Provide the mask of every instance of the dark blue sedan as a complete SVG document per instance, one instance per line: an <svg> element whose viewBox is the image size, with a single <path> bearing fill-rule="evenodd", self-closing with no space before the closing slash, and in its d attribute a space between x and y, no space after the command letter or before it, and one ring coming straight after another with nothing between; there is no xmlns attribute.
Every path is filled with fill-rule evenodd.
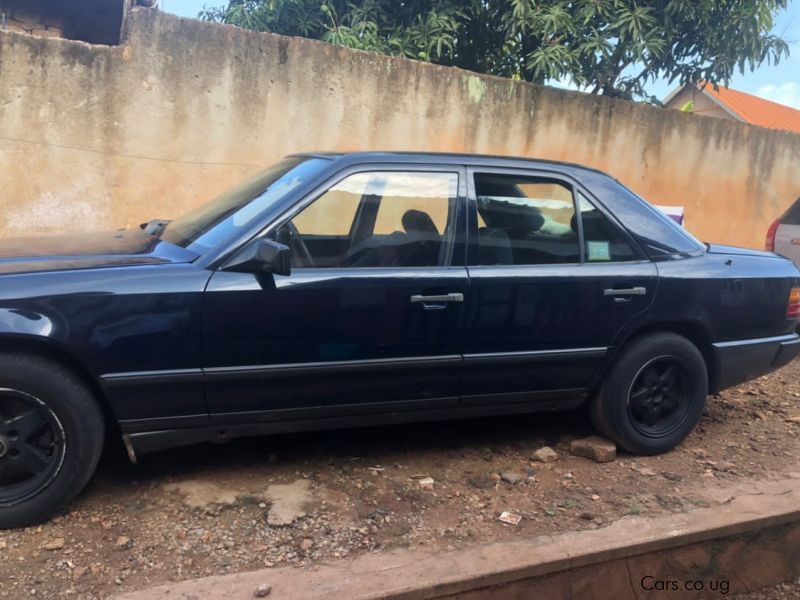
<svg viewBox="0 0 800 600"><path fill-rule="evenodd" d="M47 518L80 492L95 470L107 429L120 431L133 461L139 455L173 446L271 433L565 409L587 404L596 428L630 453L665 453L683 439L699 420L707 395L785 365L799 352L800 274L791 262L772 253L703 244L608 175L575 165L532 160L458 155L363 153L292 155L197 211L172 221L154 220L133 231L0 242L0 527L20 526Z"/></svg>

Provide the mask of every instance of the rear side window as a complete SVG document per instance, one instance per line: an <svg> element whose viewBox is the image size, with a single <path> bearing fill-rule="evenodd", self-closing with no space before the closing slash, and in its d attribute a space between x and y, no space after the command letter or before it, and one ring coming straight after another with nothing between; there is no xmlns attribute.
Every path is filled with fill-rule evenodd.
<svg viewBox="0 0 800 600"><path fill-rule="evenodd" d="M478 215L480 259L480 265L529 265L571 263L579 263L580 253L572 189L556 181L513 175L475 174L475 183Z"/></svg>
<svg viewBox="0 0 800 600"><path fill-rule="evenodd" d="M780 223L787 225L800 225L800 198L798 198L789 208L784 214L781 218Z"/></svg>
<svg viewBox="0 0 800 600"><path fill-rule="evenodd" d="M649 256L655 259L703 251L705 246L674 221L660 211L608 176L597 172L586 171L580 175L590 188L631 234L637 238Z"/></svg>

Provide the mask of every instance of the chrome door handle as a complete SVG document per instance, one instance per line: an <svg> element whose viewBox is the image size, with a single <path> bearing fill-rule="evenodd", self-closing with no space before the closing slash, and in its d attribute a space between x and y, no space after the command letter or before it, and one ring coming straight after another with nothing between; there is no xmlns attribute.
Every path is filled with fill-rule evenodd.
<svg viewBox="0 0 800 600"><path fill-rule="evenodd" d="M647 292L646 287L634 287L632 288L625 288L621 289L609 288L604 289L604 296L609 297L641 296L646 296Z"/></svg>
<svg viewBox="0 0 800 600"><path fill-rule="evenodd" d="M452 302L457 303L461 303L464 301L464 297L463 293L450 293L448 294L423 296L425 295L413 295L409 298L411 303L448 303Z"/></svg>

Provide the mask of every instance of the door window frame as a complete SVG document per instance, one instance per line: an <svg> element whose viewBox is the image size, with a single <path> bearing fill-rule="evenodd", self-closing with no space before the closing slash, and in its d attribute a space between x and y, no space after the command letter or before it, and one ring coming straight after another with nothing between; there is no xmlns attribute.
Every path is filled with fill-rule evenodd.
<svg viewBox="0 0 800 600"><path fill-rule="evenodd" d="M457 195L455 199L455 214L453 218L453 232L448 253L444 265L418 267L397 266L379 267L296 267L292 271L316 271L323 272L346 271L350 272L371 271L398 271L444 269L466 266L467 243L469 238L467 215L467 170L463 165L440 163L431 164L409 163L363 163L345 168L335 173L311 191L304 195L291 206L281 213L260 231L253 239L263 238L271 235L335 186L351 176L362 173L392 172L407 173L442 173L457 175ZM362 211L362 203L355 213L358 214Z"/></svg>
<svg viewBox="0 0 800 600"><path fill-rule="evenodd" d="M513 168L471 165L467 169L467 199L468 241L467 266L472 267L513 269L526 268L563 268L569 266L648 263L652 262L635 239L591 192L577 180L561 172L542 169ZM505 175L513 177L523 177L540 179L558 183L569 189L572 195L573 206L577 217L579 253L579 261L568 263L553 263L506 265L480 265L479 250L478 204L475 183L475 174ZM639 257L638 259L623 261L598 261L592 262L587 260L582 218L578 194L583 195L621 234L625 240Z"/></svg>

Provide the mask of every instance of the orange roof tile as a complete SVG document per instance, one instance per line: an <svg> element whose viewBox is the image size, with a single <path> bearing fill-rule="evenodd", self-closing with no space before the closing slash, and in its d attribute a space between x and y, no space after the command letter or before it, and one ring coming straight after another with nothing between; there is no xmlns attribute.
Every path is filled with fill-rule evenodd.
<svg viewBox="0 0 800 600"><path fill-rule="evenodd" d="M730 111L737 115L745 122L764 127L791 131L800 134L800 110L796 109L745 93L720 86L718 90L707 84L704 91Z"/></svg>

